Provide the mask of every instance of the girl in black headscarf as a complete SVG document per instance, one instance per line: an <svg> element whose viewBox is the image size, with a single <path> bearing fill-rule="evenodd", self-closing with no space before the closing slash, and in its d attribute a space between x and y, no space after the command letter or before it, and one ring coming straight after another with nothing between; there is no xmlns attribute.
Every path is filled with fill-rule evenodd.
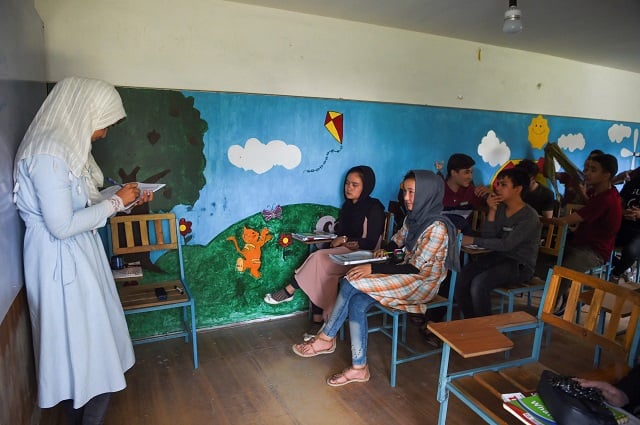
<svg viewBox="0 0 640 425"><path fill-rule="evenodd" d="M314 325L305 336L315 335L331 312L337 295L338 281L352 267L336 264L329 258L329 254L342 254L355 250L372 250L379 247L384 226L384 207L379 200L370 196L375 186L375 173L369 166L362 165L351 168L347 173L344 184L344 193L345 201L342 206L333 232L339 236L331 242L330 248L314 251L297 270L291 283L276 292L267 294L263 300L272 305L293 300L295 290L300 288L311 298Z"/></svg>

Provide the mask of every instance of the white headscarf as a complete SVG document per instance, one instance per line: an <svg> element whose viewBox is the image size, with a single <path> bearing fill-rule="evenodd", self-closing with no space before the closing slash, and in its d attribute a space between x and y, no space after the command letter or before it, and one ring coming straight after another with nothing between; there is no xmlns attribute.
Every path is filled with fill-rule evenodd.
<svg viewBox="0 0 640 425"><path fill-rule="evenodd" d="M17 178L18 165L21 160L39 154L48 154L62 159L76 177L82 176L86 182L90 197L94 202L97 198L98 188L103 186L103 174L91 154L91 137L94 131L104 129L126 117L120 96L114 86L104 81L77 77L69 77L58 82L45 100L28 129L17 151L14 166L14 182Z"/></svg>

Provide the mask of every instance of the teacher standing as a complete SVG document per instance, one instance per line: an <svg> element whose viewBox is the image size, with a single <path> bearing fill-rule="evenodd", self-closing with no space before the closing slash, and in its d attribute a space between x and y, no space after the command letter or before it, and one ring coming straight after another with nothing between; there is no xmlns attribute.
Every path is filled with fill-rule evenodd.
<svg viewBox="0 0 640 425"><path fill-rule="evenodd" d="M104 226L108 218L133 202L140 204L153 200L152 192L140 192L136 183L124 185L113 197L102 200L97 187L102 186L103 176L91 154L92 142L105 137L110 127L126 117L119 94L113 86L103 81L72 77L60 81L47 97L27 131L17 153L14 166L14 200L26 227L24 242L24 272L32 329L38 384L38 405L43 408L49 408L64 400L72 424L103 424L111 393L126 387L124 373L136 362L126 323L106 254L97 229Z"/></svg>

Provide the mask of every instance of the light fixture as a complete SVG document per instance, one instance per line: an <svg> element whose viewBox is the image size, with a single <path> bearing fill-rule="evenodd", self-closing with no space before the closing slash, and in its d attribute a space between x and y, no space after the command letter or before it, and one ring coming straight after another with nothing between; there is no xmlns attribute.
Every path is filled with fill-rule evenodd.
<svg viewBox="0 0 640 425"><path fill-rule="evenodd" d="M509 9L505 12L504 17L503 32L509 34L514 34L518 33L523 30L523 26L521 20L521 12L517 5L517 0L509 0Z"/></svg>

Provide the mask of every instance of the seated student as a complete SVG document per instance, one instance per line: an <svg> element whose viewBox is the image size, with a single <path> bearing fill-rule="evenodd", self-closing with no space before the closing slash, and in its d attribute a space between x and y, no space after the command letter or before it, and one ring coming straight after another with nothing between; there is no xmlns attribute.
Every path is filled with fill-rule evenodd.
<svg viewBox="0 0 640 425"><path fill-rule="evenodd" d="M307 334L314 335L322 326L324 319L328 318L335 302L338 290L338 281L351 267L335 263L329 258L329 254L342 254L355 250L372 250L379 247L384 226L385 215L383 205L378 199L370 197L375 185L375 173L370 167L362 165L351 168L347 173L344 184L344 195L345 199L338 216L333 232L340 235L330 243L330 248L314 251L295 272L295 276L289 284L276 292L266 294L264 301L272 305L292 301L296 289L301 288L309 297L312 302L313 325Z"/></svg>
<svg viewBox="0 0 640 425"><path fill-rule="evenodd" d="M579 382L581 386L588 388L596 388L600 390L606 402L616 407L620 407L637 416L640 409L640 365L635 365L627 375L614 385L603 381L599 381L575 378Z"/></svg>
<svg viewBox="0 0 640 425"><path fill-rule="evenodd" d="M457 278L455 290L455 299L466 318L491 315L491 293L494 288L522 282L530 279L534 273L540 237L541 226L538 214L534 209L523 201L522 196L529 186L529 176L523 169L515 167L500 172L497 176L497 185L487 200L489 210L480 237L463 236L462 245L474 244L493 251L480 256L464 266Z"/></svg>
<svg viewBox="0 0 640 425"><path fill-rule="evenodd" d="M617 190L611 183L611 178L617 174L617 161L614 156L607 154L590 157L584 170L585 182L592 192L584 207L567 216L555 219L560 223L571 225L580 224L572 234L566 245L563 260L563 266L582 272L586 272L595 267L601 266L609 260L622 219L622 205L620 196ZM563 314L569 282L564 280L560 288L561 302L556 310L556 314Z"/></svg>
<svg viewBox="0 0 640 425"><path fill-rule="evenodd" d="M461 232L468 234L472 233L471 222L473 211L486 209L486 199L490 190L485 186L473 186L473 169L475 162L470 156L460 153L455 153L450 156L447 162L447 176L445 180L445 193L443 199L443 214L447 215ZM440 345L440 340L428 331L427 326L429 322L441 322L446 314L446 307L438 307L428 310L424 316L418 315L411 315L411 321L415 324L424 324L422 331L423 336L427 342L435 346ZM451 277L450 272L440 286L438 295L448 297Z"/></svg>
<svg viewBox="0 0 640 425"><path fill-rule="evenodd" d="M613 268L611 272L611 281L617 283L620 277L640 256L640 172L634 178L625 183L620 193L623 208L621 226L617 234L615 242L615 246L622 246L622 253L619 259L614 256L613 261Z"/></svg>
<svg viewBox="0 0 640 425"><path fill-rule="evenodd" d="M314 339L292 346L293 352L302 357L311 357L334 352L336 347L336 335L348 317L351 338L352 366L328 378L327 385L339 386L354 382L367 382L370 376L366 357L368 332L367 311L376 301L385 306L412 312L424 312L425 304L436 295L440 283L450 268L457 270L459 266L459 253L455 226L445 216L441 215L443 190L442 180L431 171L418 170L407 173L403 181L404 199L408 213L402 228L393 236L390 249L403 247L405 255L402 263L379 263L359 265L349 270L340 285L340 291L332 313L323 330ZM385 252L380 250L374 254L380 257Z"/></svg>
<svg viewBox="0 0 640 425"><path fill-rule="evenodd" d="M473 169L475 162L470 156L460 153L455 153L448 158L447 167L447 176L445 180L445 188L443 200L443 206L444 212L454 223L461 231L466 232L469 226L472 211L486 207L486 202L485 200L489 193L489 189L485 186L474 186L473 181Z"/></svg>
<svg viewBox="0 0 640 425"><path fill-rule="evenodd" d="M567 204L584 204L589 196L585 183L574 179L566 172L556 173L556 179L565 186L565 191L561 201L561 206L565 206ZM597 149L590 152L588 156L585 160L583 169L587 169L587 164L591 157L598 155L604 155L603 151Z"/></svg>
<svg viewBox="0 0 640 425"><path fill-rule="evenodd" d="M516 168L521 168L527 173L530 179L530 183L527 191L523 195L523 200L534 208L540 216L550 218L553 216L555 201L553 192L548 188L540 184L536 179L536 177L540 172L537 164L530 160L525 159L517 163Z"/></svg>

